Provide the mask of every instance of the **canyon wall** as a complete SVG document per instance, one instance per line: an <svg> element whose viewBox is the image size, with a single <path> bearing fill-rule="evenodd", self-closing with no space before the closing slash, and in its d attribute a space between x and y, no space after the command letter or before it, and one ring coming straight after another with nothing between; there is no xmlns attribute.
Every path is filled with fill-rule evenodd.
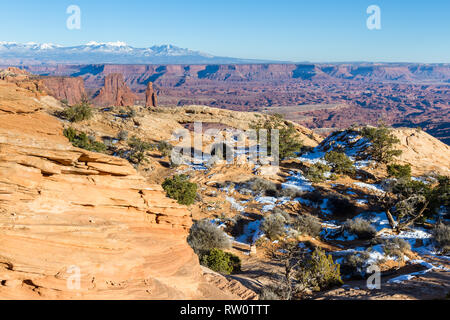
<svg viewBox="0 0 450 320"><path fill-rule="evenodd" d="M78 103L87 95L85 89L84 82L83 78L79 77L43 77L42 79L48 93L54 97L59 100L66 100L70 106Z"/></svg>

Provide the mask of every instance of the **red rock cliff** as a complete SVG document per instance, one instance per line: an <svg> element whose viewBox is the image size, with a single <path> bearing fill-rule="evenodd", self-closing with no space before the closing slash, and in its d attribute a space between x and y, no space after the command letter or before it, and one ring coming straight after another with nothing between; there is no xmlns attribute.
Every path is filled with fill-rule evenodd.
<svg viewBox="0 0 450 320"><path fill-rule="evenodd" d="M94 104L101 106L124 106L133 105L138 98L125 83L122 74L113 73L105 76L104 86L98 93L93 100Z"/></svg>
<svg viewBox="0 0 450 320"><path fill-rule="evenodd" d="M78 104L86 94L85 90L84 81L81 77L43 77L43 82L46 88L48 93L54 97L59 100L67 100L70 105Z"/></svg>
<svg viewBox="0 0 450 320"><path fill-rule="evenodd" d="M151 82L150 81L147 85L146 94L146 107L157 107L157 95L153 87L153 83Z"/></svg>

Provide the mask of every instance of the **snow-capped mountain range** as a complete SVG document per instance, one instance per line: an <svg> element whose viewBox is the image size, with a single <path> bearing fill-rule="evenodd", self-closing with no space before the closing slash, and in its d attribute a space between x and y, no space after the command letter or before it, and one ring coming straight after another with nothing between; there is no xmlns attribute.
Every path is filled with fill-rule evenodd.
<svg viewBox="0 0 450 320"><path fill-rule="evenodd" d="M146 48L135 48L123 42L100 42L92 41L83 45L67 47L50 43L44 43L42 44L31 42L23 44L14 42L0 42L0 63L7 64L60 63L83 64L101 64L105 63L124 64L196 64L227 63L257 63L266 61L250 60L215 56L205 53L182 48L171 45L154 46Z"/></svg>

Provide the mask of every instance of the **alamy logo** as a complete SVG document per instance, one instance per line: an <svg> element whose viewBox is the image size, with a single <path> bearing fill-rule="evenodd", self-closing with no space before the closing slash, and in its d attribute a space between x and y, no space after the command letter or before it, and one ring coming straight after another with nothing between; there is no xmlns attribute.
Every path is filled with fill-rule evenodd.
<svg viewBox="0 0 450 320"><path fill-rule="evenodd" d="M370 5L367 9L367 14L371 14L370 15L367 20L366 24L368 29L371 30L380 30L381 28L381 10L379 6L375 5Z"/></svg>
<svg viewBox="0 0 450 320"><path fill-rule="evenodd" d="M370 265L366 270L368 274L374 273L372 275L368 277L366 284L367 284L367 288L371 290L377 289L381 289L381 277L380 268L376 265Z"/></svg>
<svg viewBox="0 0 450 320"><path fill-rule="evenodd" d="M67 271L68 274L71 274L67 279L66 285L69 290L80 290L81 286L81 269L77 266L73 265L68 268Z"/></svg>
<svg viewBox="0 0 450 320"><path fill-rule="evenodd" d="M67 8L66 13L70 15L67 20L66 24L68 29L71 30L80 30L81 28L81 10L79 6L75 5L71 5Z"/></svg>

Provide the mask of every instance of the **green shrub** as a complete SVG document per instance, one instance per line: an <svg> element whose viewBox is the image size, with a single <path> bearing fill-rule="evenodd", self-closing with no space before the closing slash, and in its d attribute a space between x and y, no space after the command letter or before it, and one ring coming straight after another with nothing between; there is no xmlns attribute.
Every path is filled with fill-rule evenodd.
<svg viewBox="0 0 450 320"><path fill-rule="evenodd" d="M316 238L319 237L322 228L321 224L317 218L313 216L309 215L301 215L297 217L296 218L293 223L293 228L303 234L306 234Z"/></svg>
<svg viewBox="0 0 450 320"><path fill-rule="evenodd" d="M335 195L337 196L329 196L327 205L329 209L330 209L334 216L343 217L354 217L357 211L357 208L354 202L349 199L345 197L339 196Z"/></svg>
<svg viewBox="0 0 450 320"><path fill-rule="evenodd" d="M327 179L326 174L331 171L331 167L325 164L318 162L317 162L307 169L305 171L305 177L312 182L318 183L319 182L325 181Z"/></svg>
<svg viewBox="0 0 450 320"><path fill-rule="evenodd" d="M359 238L358 239L364 240L368 240L374 238L376 234L376 230L371 224L369 221L359 218L357 218L353 220L347 220L343 225L343 230L355 235Z"/></svg>
<svg viewBox="0 0 450 320"><path fill-rule="evenodd" d="M206 253L213 249L227 249L231 247L231 242L227 235L226 235L224 231L218 228L208 220L202 220L195 223L191 228L187 239L188 243L197 254L201 255Z"/></svg>
<svg viewBox="0 0 450 320"><path fill-rule="evenodd" d="M102 143L89 138L84 132L77 132L74 128L70 127L63 131L64 136L71 142L73 146L87 150L95 152L104 153L107 149L106 145Z"/></svg>
<svg viewBox="0 0 450 320"><path fill-rule="evenodd" d="M146 155L147 151L151 150L153 147L153 145L147 142L143 141L134 135L133 137L128 140L128 145L130 148L130 153L128 157L129 161L136 164L140 164L146 162L147 160Z"/></svg>
<svg viewBox="0 0 450 320"><path fill-rule="evenodd" d="M184 175L176 175L171 178L167 178L163 183L162 186L166 193L168 197L177 200L178 204L189 205L194 204L197 193L197 186L195 183L191 183L188 179L188 176Z"/></svg>
<svg viewBox="0 0 450 320"><path fill-rule="evenodd" d="M265 120L261 120L250 127L255 130L256 130L259 138L259 130L267 130L267 142L268 154L270 155L272 150L271 139L272 130L279 130L279 158L282 159L289 157L295 156L295 152L299 152L303 145L298 133L293 124L284 120L282 115L277 114L271 116Z"/></svg>
<svg viewBox="0 0 450 320"><path fill-rule="evenodd" d="M333 172L337 174L344 174L349 175L354 173L355 172L355 168L352 161L346 154L342 152L331 151L327 153L326 153L324 158L331 167Z"/></svg>
<svg viewBox="0 0 450 320"><path fill-rule="evenodd" d="M64 118L71 122L78 122L91 119L93 115L93 113L92 109L90 105L87 101L84 101L79 104L72 106L66 108L62 113L63 118Z"/></svg>
<svg viewBox="0 0 450 320"><path fill-rule="evenodd" d="M395 164L391 164L387 166L387 171L389 176L391 177L409 179L411 178L411 167L409 164L403 165Z"/></svg>
<svg viewBox="0 0 450 320"><path fill-rule="evenodd" d="M446 254L446 253L450 252L450 226L445 225L443 224L439 224L433 231L434 239L439 248Z"/></svg>
<svg viewBox="0 0 450 320"><path fill-rule="evenodd" d="M285 225L286 221L282 214L271 214L262 221L261 226L260 228L269 239L273 241L278 239L284 235L286 231L285 230Z"/></svg>
<svg viewBox="0 0 450 320"><path fill-rule="evenodd" d="M450 205L450 177L446 176L440 176L437 178L439 183L436 187L431 190L430 194L427 198L429 202L429 210L425 213L429 217L436 216L444 208L446 208L447 216L448 217L450 210L449 211Z"/></svg>
<svg viewBox="0 0 450 320"><path fill-rule="evenodd" d="M302 265L298 272L297 277L299 283L303 289L310 289L316 291L320 291L334 286L343 284L340 273L340 265L334 262L331 255L328 255L322 250L317 247L309 258L302 262Z"/></svg>
<svg viewBox="0 0 450 320"><path fill-rule="evenodd" d="M371 156L372 160L376 161L378 163L382 163L386 164L392 161L395 156L399 156L403 151L394 149L394 146L400 142L400 140L394 136L389 128L384 125L382 125L377 128L373 127L366 127L361 130L362 136L368 139L371 143L366 152Z"/></svg>
<svg viewBox="0 0 450 320"><path fill-rule="evenodd" d="M241 268L241 263L240 258L235 255L231 254L232 253L225 252L219 249L212 249L209 253L202 256L201 263L212 270L220 273L229 274L239 272Z"/></svg>
<svg viewBox="0 0 450 320"><path fill-rule="evenodd" d="M160 151L164 158L170 156L173 148L173 146L169 143L165 141L160 141L157 145L157 150Z"/></svg>

